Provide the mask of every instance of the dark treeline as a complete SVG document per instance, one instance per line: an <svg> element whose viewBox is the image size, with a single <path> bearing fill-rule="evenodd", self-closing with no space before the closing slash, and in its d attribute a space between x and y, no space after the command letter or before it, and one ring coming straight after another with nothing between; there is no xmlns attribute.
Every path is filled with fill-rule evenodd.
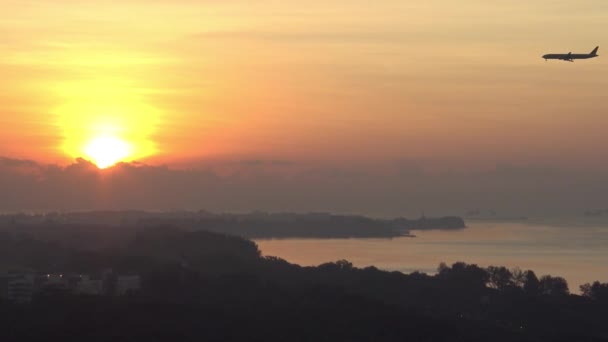
<svg viewBox="0 0 608 342"><path fill-rule="evenodd" d="M119 211L114 212L51 213L38 215L17 214L0 216L0 229L8 230L17 228L21 231L31 230L43 235L45 227L54 226L53 232L71 227L83 230L87 225L97 231L100 225L111 227L121 227L120 231L133 230L143 226L169 225L187 230L200 230L211 231L251 238L347 238L395 237L409 235L411 230L440 229L461 229L466 227L463 218L453 217L408 219L404 218L386 219L377 219L352 215L338 215L326 213L310 213L306 214L253 212L248 214L215 214L204 211L194 212L168 212L160 213L133 211Z"/></svg>
<svg viewBox="0 0 608 342"><path fill-rule="evenodd" d="M125 244L113 248L91 251L47 241L39 241L25 235L0 234L0 259L6 265L45 272L90 273L112 268L118 272L130 272L142 275L142 286L139 292L126 297L59 295L37 295L31 304L21 306L0 300L0 320L3 324L3 341L49 340L77 338L96 341L118 340L183 341L455 341L608 341L608 284L595 283L582 286L582 295L572 295L564 278L552 276L538 276L532 271L512 270L502 267L483 268L469 264L440 265L436 275L382 271L373 267L357 268L347 261L330 262L316 267L303 267L289 263L279 258L262 256L255 243L246 239L204 231L188 232L166 227L138 230Z"/></svg>

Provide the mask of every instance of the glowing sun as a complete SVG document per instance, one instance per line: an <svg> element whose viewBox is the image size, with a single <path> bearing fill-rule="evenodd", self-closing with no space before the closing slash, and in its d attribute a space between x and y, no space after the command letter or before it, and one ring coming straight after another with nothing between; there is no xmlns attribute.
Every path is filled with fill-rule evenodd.
<svg viewBox="0 0 608 342"><path fill-rule="evenodd" d="M114 165L119 162L124 160L133 154L130 144L119 138L111 136L101 136L93 139L88 143L84 149L85 155L99 167L99 168L104 169Z"/></svg>
<svg viewBox="0 0 608 342"><path fill-rule="evenodd" d="M61 103L54 110L56 125L61 131L63 140L58 148L67 156L73 159L82 157L94 163L101 169L110 167L119 162L130 162L134 160L142 160L157 153L158 149L152 138L156 132L160 122L160 113L158 109L150 104L141 94L141 86L119 79L101 79L94 81L71 82L58 84L56 90Z"/></svg>

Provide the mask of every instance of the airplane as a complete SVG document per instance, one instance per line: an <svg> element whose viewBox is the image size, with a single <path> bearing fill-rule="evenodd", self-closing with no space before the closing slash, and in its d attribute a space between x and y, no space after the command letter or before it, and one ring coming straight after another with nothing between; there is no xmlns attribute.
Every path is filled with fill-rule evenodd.
<svg viewBox="0 0 608 342"><path fill-rule="evenodd" d="M597 52L599 48L599 46L598 45L591 53L587 54L572 54L572 52L571 52L567 54L546 54L541 57L545 59L545 60L552 59L574 62L575 59L586 59L598 57Z"/></svg>

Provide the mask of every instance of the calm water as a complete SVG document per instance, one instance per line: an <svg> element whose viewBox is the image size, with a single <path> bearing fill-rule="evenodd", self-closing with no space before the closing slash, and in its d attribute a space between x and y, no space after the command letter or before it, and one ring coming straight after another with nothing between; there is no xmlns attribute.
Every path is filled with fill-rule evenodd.
<svg viewBox="0 0 608 342"><path fill-rule="evenodd" d="M469 222L467 229L460 231L415 231L416 238L372 239L300 239L256 240L264 255L273 255L301 265L317 265L325 262L346 259L359 267L363 267L373 265L381 269L402 271L408 273L416 270L433 274L440 262L452 263L458 261L477 264L481 266L500 265L534 270L538 276L546 274L563 276L569 281L571 291L578 292L579 285L597 280L608 283L608 224L571 224L553 225L537 223Z"/></svg>

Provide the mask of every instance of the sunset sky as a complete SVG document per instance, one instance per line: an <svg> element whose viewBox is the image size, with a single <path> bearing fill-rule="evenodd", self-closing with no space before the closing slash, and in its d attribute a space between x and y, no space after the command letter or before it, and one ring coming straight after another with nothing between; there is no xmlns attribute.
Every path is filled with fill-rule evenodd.
<svg viewBox="0 0 608 342"><path fill-rule="evenodd" d="M316 170L375 169L376 175L388 172L396 164L437 174L453 172L498 172L523 168L535 177L546 168L579 175L573 182L589 180L589 175L603 175L608 166L605 156L608 124L608 62L607 43L608 2L604 0L569 1L547 0L531 1L439 0L422 1L386 0L371 5L363 0L259 1L125 0L120 2L61 0L45 1L3 0L0 23L0 156L67 167L81 156L104 168L118 161L144 163L151 166L167 165L171 169L201 169L213 164L219 176L241 164L286 167L299 164ZM542 60L544 53L589 53L598 44L600 58L572 63ZM535 180L523 172L515 174L533 184ZM547 195L558 190L552 185L546 188ZM500 189L500 175L494 183Z"/></svg>

